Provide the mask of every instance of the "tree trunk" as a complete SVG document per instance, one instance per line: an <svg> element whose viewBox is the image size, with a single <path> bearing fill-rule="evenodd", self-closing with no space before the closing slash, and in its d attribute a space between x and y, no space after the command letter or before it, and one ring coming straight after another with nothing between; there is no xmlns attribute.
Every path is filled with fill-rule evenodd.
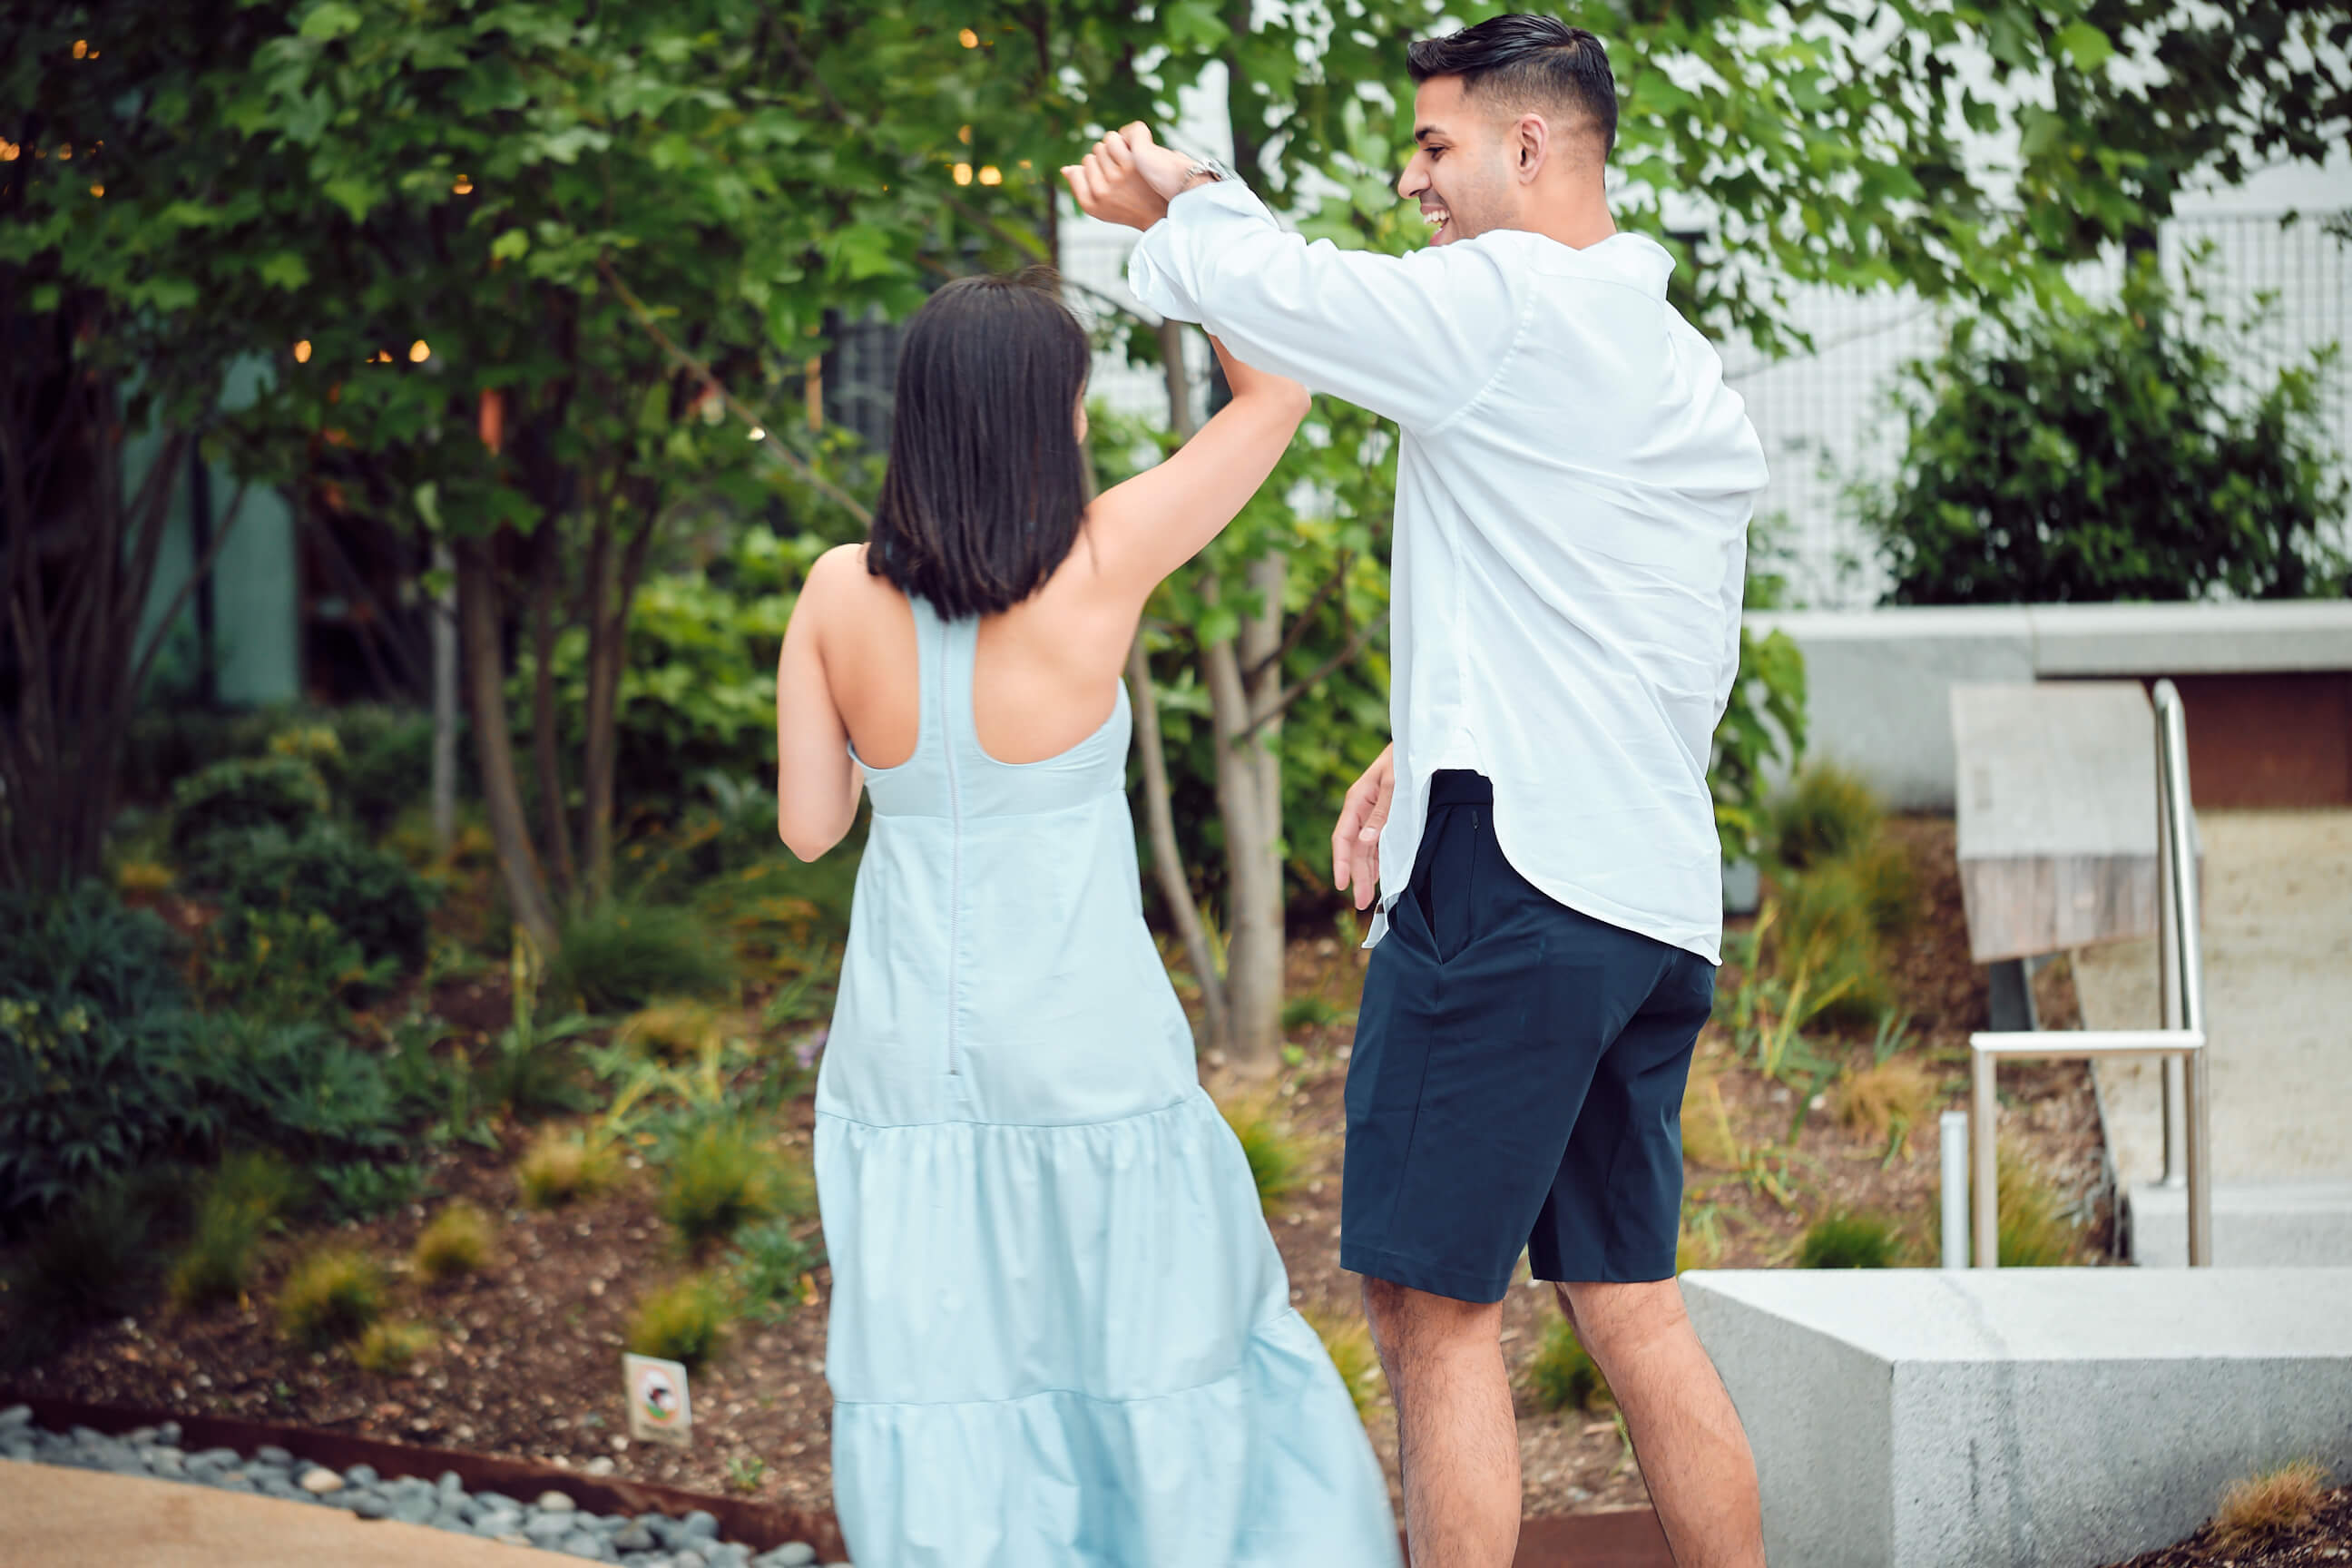
<svg viewBox="0 0 2352 1568"><path fill-rule="evenodd" d="M1210 696L1215 740L1215 787L1226 844L1228 935L1226 981L1232 1035L1231 1065L1244 1077L1267 1077L1278 1069L1285 944L1280 834L1278 721L1262 725L1250 691L1265 678L1244 679L1244 665L1264 659L1279 642L1279 563L1272 575L1276 592L1268 609L1246 616L1237 637L1203 647L1201 661ZM1203 599L1213 605L1223 598L1222 586L1213 579L1203 584ZM1265 562L1251 566L1251 588L1262 593Z"/></svg>
<svg viewBox="0 0 2352 1568"><path fill-rule="evenodd" d="M457 701L457 655L455 586L436 594L431 610L433 736L431 788L433 836L436 857L446 861L452 855L455 846ZM454 572L452 558L446 543L434 544L433 568L445 574Z"/></svg>
<svg viewBox="0 0 2352 1568"><path fill-rule="evenodd" d="M552 613L561 563L560 520L550 516L541 522L532 574L530 606L533 665L532 700L532 751L540 801L542 839L554 861L553 893L562 901L575 899L581 886L562 777L554 699L553 648L555 638Z"/></svg>
<svg viewBox="0 0 2352 1568"><path fill-rule="evenodd" d="M1197 906L1191 894L1173 827L1171 800L1156 701L1142 631L1139 626L1129 657L1128 678L1135 720L1135 740L1143 774L1147 826L1157 879L1202 995L1207 1049L1231 1052L1231 1026L1224 987Z"/></svg>
<svg viewBox="0 0 2352 1568"><path fill-rule="evenodd" d="M534 850L521 804L504 699L496 587L488 542L480 538L457 542L457 591L478 768L490 826L514 919L535 942L542 954L553 955L560 943L543 871Z"/></svg>
<svg viewBox="0 0 2352 1568"><path fill-rule="evenodd" d="M614 520L623 497L618 493L605 509L593 546L589 606L588 688L586 703L583 780L588 897L598 904L610 898L613 889L613 836L617 764L617 694L622 672L627 624L657 521L657 495L644 486L631 486L625 494L644 515L625 546L616 570L613 562Z"/></svg>

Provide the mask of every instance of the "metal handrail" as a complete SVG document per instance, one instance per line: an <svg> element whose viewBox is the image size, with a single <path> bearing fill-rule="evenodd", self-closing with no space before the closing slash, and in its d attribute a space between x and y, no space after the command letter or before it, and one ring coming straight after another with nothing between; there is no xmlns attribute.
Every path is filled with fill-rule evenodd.
<svg viewBox="0 0 2352 1568"><path fill-rule="evenodd" d="M2186 1185L2190 1267L2211 1266L2209 1090L2210 1087L2198 892L2183 706L2175 686L2167 679L2154 687L2158 771L2158 973L2164 1027L2156 1030L1981 1032L1972 1035L1971 1140L1975 1267L1998 1268L1996 1066L2001 1058L2078 1059L2152 1057L2163 1058L2167 1183Z"/></svg>

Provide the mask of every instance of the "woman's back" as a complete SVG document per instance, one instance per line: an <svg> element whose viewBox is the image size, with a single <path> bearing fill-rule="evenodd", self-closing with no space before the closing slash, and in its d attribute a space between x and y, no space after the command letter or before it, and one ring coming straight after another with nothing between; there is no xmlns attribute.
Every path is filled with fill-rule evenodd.
<svg viewBox="0 0 2352 1568"><path fill-rule="evenodd" d="M901 742L897 763L877 767L857 749L874 810L818 1106L822 1112L875 1124L974 1120L1049 1125L1112 1120L1171 1104L1194 1088L1190 1031L1142 919L1133 831L1124 793L1129 722L1124 687L1109 682L1110 713L1063 749L1032 761L1001 761L976 723L990 624L941 618L919 599L908 605L903 628L877 616L872 637L907 636L907 682L886 695L904 701L849 725ZM1033 708L1030 733L1069 730L1068 713Z"/></svg>

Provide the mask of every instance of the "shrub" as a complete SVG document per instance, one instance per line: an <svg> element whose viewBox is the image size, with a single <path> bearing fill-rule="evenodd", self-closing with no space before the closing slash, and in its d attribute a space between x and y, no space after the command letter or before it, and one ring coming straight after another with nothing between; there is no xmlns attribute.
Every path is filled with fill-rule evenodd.
<svg viewBox="0 0 2352 1568"><path fill-rule="evenodd" d="M327 785L316 768L298 758L271 756L220 762L181 782L174 789L170 846L175 859L192 885L209 886L230 868L236 856L226 839L252 829L272 827L295 836L329 812L331 803Z"/></svg>
<svg viewBox="0 0 2352 1568"><path fill-rule="evenodd" d="M387 958L371 965L362 948L322 912L276 909L254 910L240 905L230 908L205 931L200 963L205 1002L215 1010L232 1009L268 1023L332 1022L347 1008L388 987L395 976L394 961Z"/></svg>
<svg viewBox="0 0 2352 1568"><path fill-rule="evenodd" d="M192 1236L173 1263L168 1280L169 1296L177 1307L191 1311L243 1297L248 1288L260 1243L267 1230L301 1201L305 1186L301 1173L279 1156L268 1151L242 1151L229 1154L205 1183L198 1199Z"/></svg>
<svg viewBox="0 0 2352 1568"><path fill-rule="evenodd" d="M659 1056L674 1059L694 1057L719 1037L723 1025L718 1009L706 1003L689 1000L671 1000L643 1008L625 1018L615 1030L614 1038L637 1045Z"/></svg>
<svg viewBox="0 0 2352 1568"><path fill-rule="evenodd" d="M550 1129L540 1134L515 1168L520 1194L526 1206L539 1210L552 1209L609 1188L617 1176L616 1163L608 1150L590 1143L578 1135Z"/></svg>
<svg viewBox="0 0 2352 1568"><path fill-rule="evenodd" d="M545 982L550 996L557 1001L576 1000L590 1012L604 1014L633 1011L664 997L714 995L727 992L736 979L730 950L693 911L683 908L616 900L562 923L560 949L549 963Z"/></svg>
<svg viewBox="0 0 2352 1568"><path fill-rule="evenodd" d="M1804 753L1807 727L1807 682L1802 653L1785 631L1777 630L1759 640L1744 626L1740 629L1738 668L1726 708L1712 738L1708 777L1722 853L1727 861L1751 859L1763 850L1765 776L1774 766L1793 767ZM1751 575L1748 585L1752 602L1758 579Z"/></svg>
<svg viewBox="0 0 2352 1568"><path fill-rule="evenodd" d="M428 796L431 781L433 721L430 712L373 704L360 704L340 709L332 716L333 731L341 743L341 769L335 784L358 822L371 834L383 832L405 807ZM461 742L458 751L462 767L469 750Z"/></svg>
<svg viewBox="0 0 2352 1568"><path fill-rule="evenodd" d="M420 1235L411 1256L416 1276L430 1285L439 1285L484 1269L489 1259L492 1244L491 1222L478 1206L462 1200L446 1206Z"/></svg>
<svg viewBox="0 0 2352 1568"><path fill-rule="evenodd" d="M278 1322L288 1340L299 1346L315 1350L357 1340L380 1318L385 1291L381 1272L373 1262L357 1250L331 1247L310 1254L297 1264L280 1286L278 1301Z"/></svg>
<svg viewBox="0 0 2352 1568"><path fill-rule="evenodd" d="M729 1237L751 1222L771 1218L785 1211L788 1185L775 1151L751 1125L732 1120L711 1120L698 1125L672 1153L660 1196L659 1210L691 1252Z"/></svg>
<svg viewBox="0 0 2352 1568"><path fill-rule="evenodd" d="M1529 1392L1540 1406L1550 1411L1590 1408L1610 1399L1610 1390L1597 1364L1582 1346L1572 1326L1563 1318L1552 1318L1524 1373Z"/></svg>
<svg viewBox="0 0 2352 1568"><path fill-rule="evenodd" d="M2232 1553L2256 1546L2274 1536L2306 1527L2318 1515L2329 1477L2316 1461L2306 1458L2231 1483L2224 1493L2213 1520L2212 1545Z"/></svg>
<svg viewBox="0 0 2352 1568"><path fill-rule="evenodd" d="M359 842L340 827L320 822L294 837L274 829L253 830L221 840L234 851L215 875L215 882L228 905L323 915L356 941L369 962L394 959L401 971L413 970L423 963L429 933L429 900L425 883L396 856Z"/></svg>
<svg viewBox="0 0 2352 1568"><path fill-rule="evenodd" d="M801 1300L803 1279L823 1261L822 1248L795 1235L789 1224L775 1222L748 1227L737 1239L734 1278L746 1314L764 1322L778 1322L789 1317Z"/></svg>
<svg viewBox="0 0 2352 1568"><path fill-rule="evenodd" d="M625 1347L634 1353L677 1361L693 1369L708 1360L722 1344L732 1310L728 1292L721 1281L709 1274L693 1274L657 1289L640 1303L628 1324Z"/></svg>
<svg viewBox="0 0 2352 1568"><path fill-rule="evenodd" d="M2079 1226L2066 1215L2064 1202L2054 1186L2016 1147L2005 1143L1997 1153L1998 1261L2002 1268L2061 1267L2075 1262L2080 1244Z"/></svg>
<svg viewBox="0 0 2352 1568"><path fill-rule="evenodd" d="M365 1220L395 1210L417 1199L427 1184L424 1168L416 1163L354 1161L320 1164L315 1171L326 1194L328 1218L337 1223Z"/></svg>
<svg viewBox="0 0 2352 1568"><path fill-rule="evenodd" d="M1939 1095L1937 1083L1916 1061L1897 1057L1878 1065L1843 1075L1832 1092L1832 1107L1839 1124L1878 1142L1923 1123Z"/></svg>
<svg viewBox="0 0 2352 1568"><path fill-rule="evenodd" d="M436 1335L428 1326L379 1320L370 1324L350 1349L354 1364L362 1371L375 1375L400 1375L409 1371L417 1358L431 1347Z"/></svg>
<svg viewBox="0 0 2352 1568"><path fill-rule="evenodd" d="M1360 1313L1308 1311L1303 1315L1313 1328L1350 1396L1360 1419L1369 1421L1384 1385L1384 1377L1368 1326Z"/></svg>
<svg viewBox="0 0 2352 1568"><path fill-rule="evenodd" d="M476 1089L484 1104L522 1118L546 1112L579 1111L586 1107L586 1097L578 1079L573 1040L590 1027L589 1019L575 1015L546 1026L536 1026L526 1016L503 1031L479 1070Z"/></svg>
<svg viewBox="0 0 2352 1568"><path fill-rule="evenodd" d="M1275 1207L1304 1182L1310 1154L1306 1142L1281 1118L1273 1094L1261 1092L1219 1107L1242 1148L1263 1207Z"/></svg>
<svg viewBox="0 0 2352 1568"><path fill-rule="evenodd" d="M1807 1268L1885 1268L1895 1267L1900 1251L1900 1240L1893 1226L1881 1216L1838 1211L1816 1220L1802 1237L1797 1260L1798 1267Z"/></svg>
<svg viewBox="0 0 2352 1568"><path fill-rule="evenodd" d="M76 1194L179 1144L201 1142L216 1131L216 1121L197 1093L187 1041L193 1020L179 965L185 944L158 916L130 910L94 879L55 899L17 892L0 895L0 1232L56 1211Z"/></svg>
<svg viewBox="0 0 2352 1568"><path fill-rule="evenodd" d="M1766 809L1768 853L1774 865L1799 871L1865 847L1876 838L1884 819L1884 808L1874 792L1855 773L1826 763L1806 767Z"/></svg>
<svg viewBox="0 0 2352 1568"><path fill-rule="evenodd" d="M194 1069L206 1092L220 1107L228 1122L252 1143L286 1148L312 1164L395 1147L404 1141L404 1118L382 1058L311 1022L287 1024L224 1014L204 1020L194 1037Z"/></svg>
<svg viewBox="0 0 2352 1568"><path fill-rule="evenodd" d="M0 1368L14 1370L31 1364L62 1347L86 1324L121 1314L134 1306L147 1283L152 1259L148 1248L150 1215L129 1184L117 1178L89 1188L41 1229L5 1279L5 1300L12 1321L0 1338Z"/></svg>
<svg viewBox="0 0 2352 1568"><path fill-rule="evenodd" d="M2152 258L2128 273L2119 300L2109 306L2053 298L2003 330L1990 321L1961 321L1940 358L1908 367L1897 405L1909 425L1907 447L1892 483L1860 495L1862 524L1877 541L1894 580L1889 601L1913 605L2341 596L2351 574L2336 539L2347 512L2347 487L2330 466L2336 444L2325 421L2322 362L2286 366L2265 386L2248 373L2229 340L2260 322L2227 323L2208 308L2195 279L2170 292Z"/></svg>

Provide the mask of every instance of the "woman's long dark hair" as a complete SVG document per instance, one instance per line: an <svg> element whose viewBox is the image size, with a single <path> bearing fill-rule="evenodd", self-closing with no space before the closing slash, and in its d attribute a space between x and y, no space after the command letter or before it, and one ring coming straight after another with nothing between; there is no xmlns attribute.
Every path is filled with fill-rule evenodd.
<svg viewBox="0 0 2352 1568"><path fill-rule="evenodd" d="M867 553L868 569L951 619L998 613L1024 601L1045 583L1073 548L1086 504L1086 470L1073 419L1091 363L1087 335L1061 300L1052 270L1034 267L1015 277L968 277L940 287L911 319L902 344L895 383L892 441Z"/></svg>

